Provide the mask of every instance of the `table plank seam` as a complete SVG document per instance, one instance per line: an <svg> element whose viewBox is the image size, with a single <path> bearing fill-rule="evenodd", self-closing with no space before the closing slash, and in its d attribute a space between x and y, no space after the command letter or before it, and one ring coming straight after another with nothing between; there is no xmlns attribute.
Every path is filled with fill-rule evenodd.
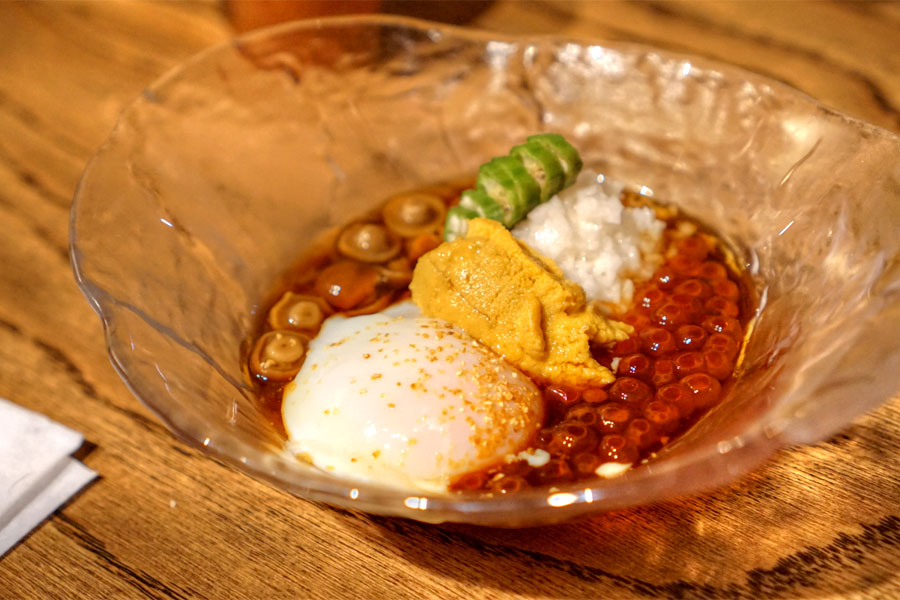
<svg viewBox="0 0 900 600"><path fill-rule="evenodd" d="M170 434L160 423L130 409L119 406L98 392L94 385L88 381L79 367L60 349L42 340L26 334L13 324L0 318L0 326L14 334L22 337L38 348L53 362L60 366L85 395L106 407L117 411L142 426L146 430L168 438Z"/></svg>
<svg viewBox="0 0 900 600"><path fill-rule="evenodd" d="M149 598L157 598L161 596L152 594L151 590L160 593L162 597L177 600L186 600L194 595L184 591L173 588L141 570L130 566L106 549L105 543L89 532L86 528L69 517L61 511L57 511L50 519L59 532L99 559L107 570L118 576L124 576L124 580Z"/></svg>
<svg viewBox="0 0 900 600"><path fill-rule="evenodd" d="M815 589L819 576L851 563L864 564L865 559L859 556L861 550L875 550L882 547L900 548L900 516L887 515L874 524L859 523L861 534L838 533L829 543L819 546L810 546L776 559L772 568L759 567L745 571L746 581L719 586L692 583L681 579L657 584L637 578L614 574L594 566L587 565L526 549L487 543L458 532L400 521L388 517L370 516L342 510L342 514L358 519L371 521L397 534L408 535L411 528L421 528L430 538L447 545L461 544L488 556L517 560L526 559L541 567L563 572L589 584L615 584L623 586L638 594L671 597L699 597L745 599L754 599L782 594L801 588Z"/></svg>
<svg viewBox="0 0 900 600"><path fill-rule="evenodd" d="M57 134L51 135L49 125L43 122L38 115L0 89L0 109L12 109L5 112L13 116L25 127L52 143L55 148L63 152L77 162L83 162L85 157L93 154L97 149L86 144L82 145L75 140Z"/></svg>
<svg viewBox="0 0 900 600"><path fill-rule="evenodd" d="M21 183L30 188L57 208L68 211L71 204L71 198L68 196L64 196L53 191L40 182L35 175L19 163L0 145L0 162L3 162L13 173Z"/></svg>
<svg viewBox="0 0 900 600"><path fill-rule="evenodd" d="M640 5L660 15L689 22L707 30L716 30L733 38L746 40L762 46L773 48L794 55L801 56L810 61L828 67L831 71L851 79L855 79L867 89L875 103L886 115L893 118L900 127L900 110L891 104L888 93L869 77L853 68L846 66L810 48L793 44L768 36L735 28L726 24L673 9L670 3L649 2ZM784 82L801 90L799 85L795 84L772 72L763 73L757 66L745 68Z"/></svg>

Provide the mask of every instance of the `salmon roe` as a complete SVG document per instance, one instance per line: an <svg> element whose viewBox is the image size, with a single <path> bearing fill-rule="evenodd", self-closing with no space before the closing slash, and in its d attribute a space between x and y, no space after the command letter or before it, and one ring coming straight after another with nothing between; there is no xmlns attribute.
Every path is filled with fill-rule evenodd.
<svg viewBox="0 0 900 600"><path fill-rule="evenodd" d="M722 399L723 391L733 375L744 333L741 310L742 289L716 249L711 237L696 234L671 243L674 253L645 283L636 286L632 308L617 317L635 328L631 338L593 353L599 363L610 366L617 379L610 385L580 390L553 386L543 387L548 419L532 447L537 458L540 449L550 455L545 463L518 460L462 477L451 488L457 490L479 490L508 495L531 486L549 485L596 477L605 463L632 465L646 461L674 438L683 433Z"/></svg>

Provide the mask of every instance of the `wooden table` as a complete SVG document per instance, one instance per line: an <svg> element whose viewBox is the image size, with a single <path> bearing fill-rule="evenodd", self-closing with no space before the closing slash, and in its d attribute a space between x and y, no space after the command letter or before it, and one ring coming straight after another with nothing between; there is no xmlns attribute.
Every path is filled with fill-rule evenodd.
<svg viewBox="0 0 900 600"><path fill-rule="evenodd" d="M68 257L68 214L71 196L84 165L109 132L119 112L151 81L198 50L230 37L232 30L215 3L0 2L0 394L83 432L95 448L83 460L102 477L43 524L0 562L0 598L86 597L217 598L310 597L486 598L541 597L713 597L900 598L900 402L896 398L825 443L783 451L764 468L715 493L604 515L578 524L516 531L426 525L335 510L291 497L219 464L176 441L128 391L109 365L99 321L74 284ZM636 41L729 61L780 79L839 109L900 133L900 4L770 3L568 3L499 1L474 19L480 28L521 32L553 32Z"/></svg>

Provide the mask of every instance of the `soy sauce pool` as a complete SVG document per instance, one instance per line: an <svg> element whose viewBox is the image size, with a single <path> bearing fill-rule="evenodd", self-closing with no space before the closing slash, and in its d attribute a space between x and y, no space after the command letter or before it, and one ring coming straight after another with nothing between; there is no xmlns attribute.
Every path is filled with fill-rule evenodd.
<svg viewBox="0 0 900 600"><path fill-rule="evenodd" d="M610 316L633 325L632 337L611 347L592 347L593 358L616 373L614 384L577 388L564 384L540 385L546 416L545 423L525 451L487 469L468 473L451 482L450 490L510 494L529 487L548 486L599 477L612 477L652 459L722 401L732 387L748 321L756 307L752 291L722 242L708 229L664 206L654 205L658 218L664 220L663 263L648 281L637 282L631 305L615 309ZM440 244L443 213L456 202L465 185L450 184L419 190L390 199L380 208L325 238L278 286L251 343L247 364L264 411L282 433L281 408L283 389L300 367L307 342L317 334L322 320L335 313L350 316L378 312L395 302L409 298L407 287L418 257ZM647 205L647 198L625 191L621 200L626 206ZM266 362L288 364L283 370L267 368ZM413 199L398 211L399 198Z"/></svg>

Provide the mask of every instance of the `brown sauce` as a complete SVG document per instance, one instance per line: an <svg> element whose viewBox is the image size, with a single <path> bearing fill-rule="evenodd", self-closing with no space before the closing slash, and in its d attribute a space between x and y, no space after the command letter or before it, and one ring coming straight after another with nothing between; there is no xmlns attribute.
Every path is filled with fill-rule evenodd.
<svg viewBox="0 0 900 600"><path fill-rule="evenodd" d="M611 347L591 348L595 359L615 372L617 380L610 385L578 389L562 385L540 385L546 408L546 421L528 450L542 450L549 454L549 461L536 467L518 459L459 477L450 489L509 494L528 487L558 484L597 477L596 469L607 462L638 466L686 431L724 398L730 389L754 301L744 275L736 271L723 245L711 232L669 208L656 206L658 216L668 223L664 235L664 263L648 281L636 285L632 305L622 313L610 315L635 327L632 337ZM419 256L440 243L440 229L396 236L385 223L380 209L353 223L380 228L364 239L382 242L376 253L358 260L339 250L344 229L328 236L289 273L266 305L249 348L248 366L263 412L283 434L281 407L283 389L302 364L302 357L288 375L276 373L272 378L261 372L260 340L275 329L269 315L287 293L316 301L324 318L332 313L369 314L409 297L408 280ZM434 196L445 207L453 206L465 185L445 185L414 192ZM301 327L286 326L303 345L317 334L319 326L303 320L317 309L307 306L299 314ZM626 205L647 204L646 199L627 192L622 197Z"/></svg>

